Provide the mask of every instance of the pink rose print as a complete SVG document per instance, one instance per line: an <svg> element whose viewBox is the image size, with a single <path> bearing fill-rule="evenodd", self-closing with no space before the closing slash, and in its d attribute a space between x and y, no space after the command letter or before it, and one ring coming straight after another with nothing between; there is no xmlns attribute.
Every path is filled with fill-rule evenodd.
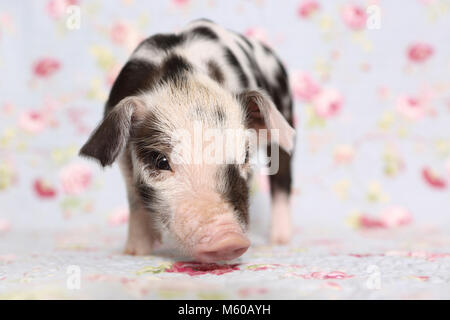
<svg viewBox="0 0 450 320"><path fill-rule="evenodd" d="M333 152L333 157L334 163L339 164L346 164L351 163L354 157L355 151L352 145L339 145L337 146L336 146Z"/></svg>
<svg viewBox="0 0 450 320"><path fill-rule="evenodd" d="M46 10L50 17L55 18L53 19L58 19L65 15L66 13L66 8L71 5L75 5L78 4L78 0L51 0L47 2Z"/></svg>
<svg viewBox="0 0 450 320"><path fill-rule="evenodd" d="M110 69L106 74L106 82L108 86L112 87L113 84L120 72L121 68L120 66L116 65Z"/></svg>
<svg viewBox="0 0 450 320"><path fill-rule="evenodd" d="M407 55L410 61L416 63L422 63L429 59L433 54L434 52L433 48L431 45L424 43L415 43L408 47L407 51Z"/></svg>
<svg viewBox="0 0 450 320"><path fill-rule="evenodd" d="M447 183L445 179L432 170L431 168L425 167L422 171L422 176L429 186L436 189L444 189L447 187Z"/></svg>
<svg viewBox="0 0 450 320"><path fill-rule="evenodd" d="M5 219L0 219L0 235L1 233L5 233L7 232L11 229L11 225L9 221Z"/></svg>
<svg viewBox="0 0 450 320"><path fill-rule="evenodd" d="M342 8L341 12L341 16L345 24L350 28L354 30L360 30L364 28L366 24L367 15L366 14L364 8L358 6L352 5L347 5Z"/></svg>
<svg viewBox="0 0 450 320"><path fill-rule="evenodd" d="M385 226L383 222L376 218L371 217L367 215L364 214L359 217L359 221L358 222L360 227L364 229L380 228L384 228Z"/></svg>
<svg viewBox="0 0 450 320"><path fill-rule="evenodd" d="M128 222L129 214L129 212L127 208L119 208L115 210L114 210L112 214L109 216L108 223L112 226L117 226L125 224Z"/></svg>
<svg viewBox="0 0 450 320"><path fill-rule="evenodd" d="M310 274L301 275L302 278L307 279L316 279L320 280L333 279L346 279L354 277L353 275L349 275L344 272L340 271L333 271L328 273L326 272L313 272Z"/></svg>
<svg viewBox="0 0 450 320"><path fill-rule="evenodd" d="M232 272L236 270L239 270L238 265L240 264L225 264L221 265L214 263L185 262L176 262L169 268L164 271L171 273L185 273L191 276L207 274L221 275L227 273Z"/></svg>
<svg viewBox="0 0 450 320"><path fill-rule="evenodd" d="M302 101L309 102L320 92L320 88L319 84L312 79L307 73L299 71L299 72L294 73L291 79L292 87L293 94L295 98Z"/></svg>
<svg viewBox="0 0 450 320"><path fill-rule="evenodd" d="M446 161L445 168L447 176L447 179L450 180L450 158Z"/></svg>
<svg viewBox="0 0 450 320"><path fill-rule="evenodd" d="M248 29L247 29L244 34L248 37L253 38L267 45L268 43L268 37L266 32L264 29L257 27L253 27Z"/></svg>
<svg viewBox="0 0 450 320"><path fill-rule="evenodd" d="M321 91L313 100L313 104L315 112L319 117L324 118L329 118L337 115L341 109L343 104L343 98L341 94L337 90L332 88L328 88Z"/></svg>
<svg viewBox="0 0 450 320"><path fill-rule="evenodd" d="M120 45L125 43L129 37L130 33L130 29L129 25L124 22L120 21L119 21L115 23L114 24L110 32L111 40L115 43Z"/></svg>
<svg viewBox="0 0 450 320"><path fill-rule="evenodd" d="M399 206L392 206L383 210L375 217L365 214L360 214L357 218L357 227L364 229L390 228L398 227L410 224L412 221L412 215L409 210L403 207Z"/></svg>
<svg viewBox="0 0 450 320"><path fill-rule="evenodd" d="M189 0L172 0L172 3L176 6L180 7L185 6L191 1Z"/></svg>
<svg viewBox="0 0 450 320"><path fill-rule="evenodd" d="M397 112L407 118L411 120L418 120L422 118L426 115L427 109L427 105L425 100L421 98L408 96L399 96L397 100L395 107Z"/></svg>
<svg viewBox="0 0 450 320"><path fill-rule="evenodd" d="M33 188L36 194L39 198L46 199L54 198L56 195L56 189L51 185L41 179L36 179L33 184Z"/></svg>
<svg viewBox="0 0 450 320"><path fill-rule="evenodd" d="M47 125L47 120L45 116L43 115L41 111L34 110L32 111L26 111L22 113L19 117L18 124L20 128L27 132L32 133L38 133L45 129Z"/></svg>
<svg viewBox="0 0 450 320"><path fill-rule="evenodd" d="M390 228L408 224L412 222L412 216L411 214L406 208L398 206L394 206L386 209L380 213L380 220L385 227Z"/></svg>
<svg viewBox="0 0 450 320"><path fill-rule="evenodd" d="M60 69L61 65L59 61L53 58L43 58L39 60L34 63L33 67L33 71L36 76L43 78L49 77L54 74L54 73Z"/></svg>
<svg viewBox="0 0 450 320"><path fill-rule="evenodd" d="M314 0L304 0L300 2L300 3L297 10L298 15L302 18L308 18L318 11L320 8L320 6L318 2Z"/></svg>
<svg viewBox="0 0 450 320"><path fill-rule="evenodd" d="M73 163L75 164L70 164L61 169L59 176L63 191L69 195L79 195L89 187L91 183L92 179L92 173L90 167L84 164L78 163Z"/></svg>

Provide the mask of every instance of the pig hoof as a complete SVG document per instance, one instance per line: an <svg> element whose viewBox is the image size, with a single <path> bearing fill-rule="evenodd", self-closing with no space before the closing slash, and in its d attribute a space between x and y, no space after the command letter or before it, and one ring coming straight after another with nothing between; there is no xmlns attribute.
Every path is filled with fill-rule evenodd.
<svg viewBox="0 0 450 320"><path fill-rule="evenodd" d="M293 229L292 231L292 226L279 224L280 225L275 225L272 227L270 239L272 244L277 245L281 245L288 244L290 241L292 237Z"/></svg>
<svg viewBox="0 0 450 320"><path fill-rule="evenodd" d="M272 233L271 238L271 243L275 245L284 245L289 243L291 239L291 236L286 234L280 233Z"/></svg>
<svg viewBox="0 0 450 320"><path fill-rule="evenodd" d="M144 245L127 244L125 248L124 253L128 255L133 255L140 256L149 255L152 253L153 249L153 245L148 244Z"/></svg>

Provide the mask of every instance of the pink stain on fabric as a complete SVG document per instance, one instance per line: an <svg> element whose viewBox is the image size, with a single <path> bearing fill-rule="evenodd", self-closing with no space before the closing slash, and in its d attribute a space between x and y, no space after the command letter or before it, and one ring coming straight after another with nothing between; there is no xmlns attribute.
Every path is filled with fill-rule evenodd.
<svg viewBox="0 0 450 320"><path fill-rule="evenodd" d="M184 262L180 261L172 264L172 266L164 271L171 273L185 273L191 276L202 275L207 274L220 275L232 272L240 269L238 268L239 264L221 264L211 263L189 262Z"/></svg>
<svg viewBox="0 0 450 320"><path fill-rule="evenodd" d="M256 295L263 295L267 293L269 289L265 288L254 288L250 287L248 288L243 288L239 289L238 294L244 297L246 297Z"/></svg>
<svg viewBox="0 0 450 320"><path fill-rule="evenodd" d="M49 77L59 70L61 66L61 64L57 59L51 58L42 58L34 63L33 68L33 73L37 76L42 78L46 78Z"/></svg>
<svg viewBox="0 0 450 320"><path fill-rule="evenodd" d="M302 278L307 279L314 279L321 280L334 279L338 280L345 279L353 278L355 276L353 275L349 275L344 272L340 271L333 271L331 272L313 272L309 274L300 275Z"/></svg>
<svg viewBox="0 0 450 320"><path fill-rule="evenodd" d="M92 181L92 173L90 167L84 164L80 163L74 163L66 166L62 168L59 174L60 181L64 192L69 195L79 195L89 187Z"/></svg>

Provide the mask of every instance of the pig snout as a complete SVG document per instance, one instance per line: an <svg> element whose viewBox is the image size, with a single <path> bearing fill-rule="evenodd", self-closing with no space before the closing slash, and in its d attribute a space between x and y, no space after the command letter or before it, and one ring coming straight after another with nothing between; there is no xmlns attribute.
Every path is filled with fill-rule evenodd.
<svg viewBox="0 0 450 320"><path fill-rule="evenodd" d="M201 262L213 262L225 260L231 260L237 258L246 252L246 251L250 245L250 241L248 239L242 232L232 231L226 232L219 232L212 236L211 237L205 236L199 244L194 247L194 257Z"/></svg>
<svg viewBox="0 0 450 320"><path fill-rule="evenodd" d="M235 259L244 254L250 245L250 242L245 234L245 226L241 225L232 209L218 197L214 194L209 194L208 197L194 198L185 201L177 207L173 221L172 230L180 241L180 244L186 248L194 259L200 262L214 262Z"/></svg>

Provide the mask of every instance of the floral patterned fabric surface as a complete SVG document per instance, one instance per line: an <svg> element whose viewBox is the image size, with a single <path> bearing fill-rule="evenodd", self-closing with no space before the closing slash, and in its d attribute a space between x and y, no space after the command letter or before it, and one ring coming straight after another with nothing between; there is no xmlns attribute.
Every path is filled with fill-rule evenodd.
<svg viewBox="0 0 450 320"><path fill-rule="evenodd" d="M0 3L0 162L0 298L392 298L450 298L450 5L448 0L384 1L247 0L237 1L190 0L153 1L45 0L28 2L4 1ZM296 235L289 246L277 247L268 245L269 203L267 177L257 176L252 185L251 226L252 248L237 261L227 265L200 265L189 263L167 243L150 257L131 257L120 254L125 242L128 213L124 187L117 165L102 171L96 164L77 157L77 151L100 119L109 90L122 65L140 40L154 33L176 31L192 19L206 17L226 27L259 39L275 49L286 65L291 78L298 134L295 162L293 208ZM79 276L80 290L71 286L74 274Z"/></svg>

